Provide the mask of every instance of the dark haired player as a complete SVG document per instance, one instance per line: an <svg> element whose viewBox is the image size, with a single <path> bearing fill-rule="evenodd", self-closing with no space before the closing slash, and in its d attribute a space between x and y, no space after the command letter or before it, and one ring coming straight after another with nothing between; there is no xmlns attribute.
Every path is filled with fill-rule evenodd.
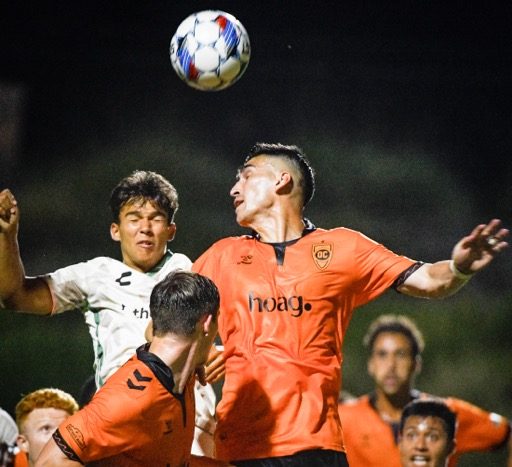
<svg viewBox="0 0 512 467"><path fill-rule="evenodd" d="M450 456L456 448L455 432L456 428L456 416L443 401L435 399L416 399L408 404L403 410L400 422L399 435L399 447L402 467L446 467Z"/></svg>
<svg viewBox="0 0 512 467"><path fill-rule="evenodd" d="M191 261L183 254L171 252L168 247L176 232L174 217L178 207L178 194L173 185L161 175L150 171L136 171L121 180L111 193L110 204L113 217L109 235L120 245L122 261L107 257L98 257L88 261L68 266L40 277L26 277L20 255L17 238L19 223L19 209L13 194L8 190L0 191L0 307L2 300L9 309L44 315L54 314L77 309L83 312L93 342L96 387L101 387L112 373L130 357L138 346L145 342L144 333L149 321L149 299L151 291L155 284L170 272L179 269L190 269ZM203 387L198 382L196 390L198 404L196 443L194 447L196 454L213 455L213 442L215 395L210 385Z"/></svg>
<svg viewBox="0 0 512 467"><path fill-rule="evenodd" d="M351 467L380 467L384 456L389 467L400 467L400 457L398 446L399 423L404 407L411 401L431 396L414 389L414 377L420 372L422 363L421 356L424 346L423 336L413 321L409 317L398 315L383 315L372 322L364 338L364 344L369 351L368 372L374 381L375 388L372 393L339 405L339 412L343 427L348 459ZM455 466L460 455L468 452L483 451L496 449L510 442L510 426L508 420L495 413L491 413L462 400L450 397L442 399L458 417L457 443L457 451L450 459L450 467Z"/></svg>
<svg viewBox="0 0 512 467"><path fill-rule="evenodd" d="M194 264L193 269L212 278L219 288L221 297L220 335L225 347L226 373L222 396L217 412L216 448L218 457L240 466L346 466L341 425L337 411L343 339L354 309L377 297L392 287L405 294L420 297L442 297L454 293L464 285L470 276L487 266L506 246L507 230L501 228L498 219L478 226L454 247L451 259L432 264L418 262L396 254L358 232L345 228L328 230L317 228L304 217L304 209L314 193L314 172L298 147L278 144L258 144L248 154L231 191L238 225L252 229L252 234L222 239L209 248Z"/></svg>
<svg viewBox="0 0 512 467"><path fill-rule="evenodd" d="M36 467L69 467L85 464L99 466L161 466L184 467L190 465L227 465L210 459L205 459L206 463L192 463L203 459L192 459L190 454L194 429L194 383L196 371L206 363L214 339L217 333L217 316L219 305L218 290L211 280L198 274L184 271L176 271L171 273L154 287L150 300L150 310L152 322L152 341L138 348L135 355L113 374L85 407L61 423L37 459Z"/></svg>

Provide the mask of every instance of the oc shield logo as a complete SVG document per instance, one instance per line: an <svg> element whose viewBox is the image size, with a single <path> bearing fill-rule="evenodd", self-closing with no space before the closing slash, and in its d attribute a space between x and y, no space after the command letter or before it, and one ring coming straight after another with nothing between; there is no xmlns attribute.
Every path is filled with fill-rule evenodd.
<svg viewBox="0 0 512 467"><path fill-rule="evenodd" d="M317 267L322 270L326 268L329 264L332 258L333 244L329 243L322 243L313 245L312 250L313 259Z"/></svg>

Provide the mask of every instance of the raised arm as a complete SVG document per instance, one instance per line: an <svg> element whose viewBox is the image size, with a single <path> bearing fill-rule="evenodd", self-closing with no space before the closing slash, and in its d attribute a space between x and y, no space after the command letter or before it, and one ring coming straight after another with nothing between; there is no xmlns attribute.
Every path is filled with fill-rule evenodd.
<svg viewBox="0 0 512 467"><path fill-rule="evenodd" d="M26 277L20 254L18 242L19 214L19 209L13 194L7 188L0 192L0 304L17 311L24 311L39 314L47 314L51 312L52 304L51 295L46 282L38 278L30 278Z"/></svg>
<svg viewBox="0 0 512 467"><path fill-rule="evenodd" d="M501 227L501 220L493 219L487 224L481 224L475 227L469 235L462 238L455 246L452 252L451 260L447 260L425 264L412 274L398 289L402 293L416 297L433 298L441 298L451 295L457 291L476 273L487 267L499 253L508 247L506 239L509 234L509 230Z"/></svg>

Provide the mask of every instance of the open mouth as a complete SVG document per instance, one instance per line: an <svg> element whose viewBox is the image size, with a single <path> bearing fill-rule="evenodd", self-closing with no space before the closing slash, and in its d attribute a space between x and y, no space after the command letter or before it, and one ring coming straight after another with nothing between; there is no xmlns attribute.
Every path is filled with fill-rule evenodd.
<svg viewBox="0 0 512 467"><path fill-rule="evenodd" d="M411 465L416 466L423 467L428 465L430 459L428 458L429 457L416 455L411 458Z"/></svg>

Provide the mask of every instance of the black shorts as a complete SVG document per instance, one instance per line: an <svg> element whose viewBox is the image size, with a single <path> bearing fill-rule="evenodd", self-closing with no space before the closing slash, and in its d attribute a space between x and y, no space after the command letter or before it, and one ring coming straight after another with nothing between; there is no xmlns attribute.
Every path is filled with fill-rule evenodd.
<svg viewBox="0 0 512 467"><path fill-rule="evenodd" d="M322 450L318 449L316 450L301 451L292 455L286 456L236 461L231 461L232 464L238 467L348 467L348 462L345 453L331 450Z"/></svg>

